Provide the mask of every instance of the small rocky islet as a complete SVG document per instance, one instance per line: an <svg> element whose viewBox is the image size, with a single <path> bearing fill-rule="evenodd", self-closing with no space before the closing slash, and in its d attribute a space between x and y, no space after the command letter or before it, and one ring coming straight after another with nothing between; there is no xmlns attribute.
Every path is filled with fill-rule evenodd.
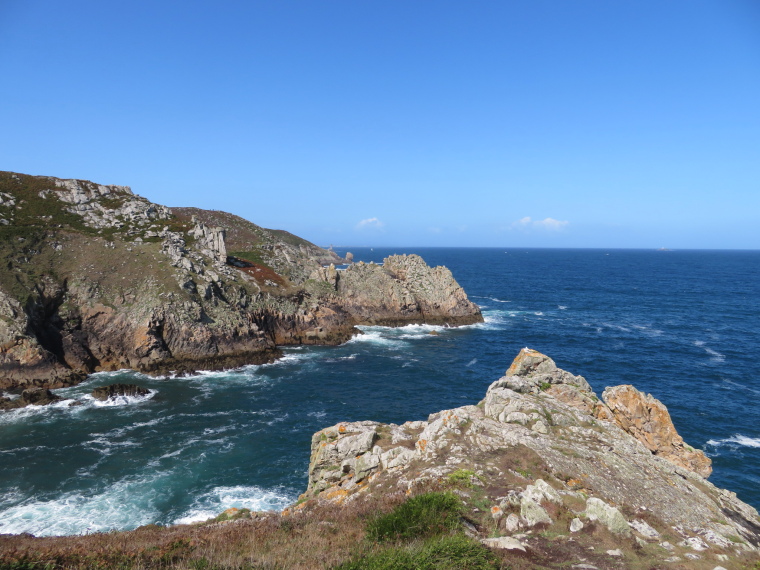
<svg viewBox="0 0 760 570"><path fill-rule="evenodd" d="M366 421L339 423L313 436L307 488L297 503L280 513L253 513L231 509L210 522L77 537L0 536L0 564L87 567L91 563L129 567L241 567L228 561L242 559L250 567L357 567L391 547L363 542L361 548L352 548L374 516L431 493L449 493L460 504L455 525L446 530L489 555L484 558L492 568L751 568L760 562L760 520L755 509L708 482L711 460L680 438L664 405L630 385L607 388L599 399L584 378L559 369L549 357L526 347L478 404L434 413L426 420L397 425ZM134 195L128 187L0 172L0 253L7 268L0 275L0 390L0 410L60 402L51 389L74 385L93 372L129 368L150 374L235 366L277 359L281 345L342 343L358 332L356 325L448 324L452 326L482 322L482 315L445 267L431 268L417 255L388 256L382 265L358 263L335 269L347 260L286 232L261 228L232 214L189 208L168 208ZM116 384L94 388L94 400L151 395L140 386ZM288 548L306 535L322 537L309 549ZM420 541L395 547L421 553Z"/></svg>

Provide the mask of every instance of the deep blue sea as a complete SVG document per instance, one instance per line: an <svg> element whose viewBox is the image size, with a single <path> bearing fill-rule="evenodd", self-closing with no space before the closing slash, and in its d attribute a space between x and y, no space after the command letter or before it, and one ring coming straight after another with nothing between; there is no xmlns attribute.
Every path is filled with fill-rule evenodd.
<svg viewBox="0 0 760 570"><path fill-rule="evenodd" d="M484 313L486 323L454 329L428 326L363 327L364 334L339 347L287 348L283 359L273 364L178 378L153 378L128 371L95 374L80 386L56 391L66 398L84 399L85 405L70 408L67 403L0 414L0 533L72 534L202 520L232 506L278 510L293 501L306 487L311 434L336 422L368 419L389 422L423 419L431 412L480 401L490 383L500 377L521 348L527 346L549 354L561 368L584 375L599 395L605 386L629 383L666 403L677 428L688 444L704 449L713 460L712 483L736 491L742 500L760 506L760 251L692 251L403 248L351 248L356 260L377 261L391 253L419 253L430 265L446 265ZM97 403L86 396L95 386L118 382L136 383L154 391L149 399Z"/></svg>

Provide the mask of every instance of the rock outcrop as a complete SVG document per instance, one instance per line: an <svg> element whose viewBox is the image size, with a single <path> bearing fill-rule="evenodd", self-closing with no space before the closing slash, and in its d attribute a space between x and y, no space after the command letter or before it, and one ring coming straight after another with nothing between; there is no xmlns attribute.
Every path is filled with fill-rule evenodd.
<svg viewBox="0 0 760 570"><path fill-rule="evenodd" d="M22 391L19 397L13 399L6 397L0 397L0 410L6 410L15 409L28 406L41 406L51 404L61 400L61 398L52 393L49 389L33 387Z"/></svg>
<svg viewBox="0 0 760 570"><path fill-rule="evenodd" d="M666 407L650 394L643 394L630 385L622 385L608 388L603 392L603 398L610 410L613 419L620 427L640 441L654 454L662 457L675 464L708 478L712 471L711 462L702 452L687 445L676 431Z"/></svg>
<svg viewBox="0 0 760 570"><path fill-rule="evenodd" d="M396 326L413 322L417 323L459 325L483 321L478 307L469 300L448 269L444 267L430 268L419 255L393 255L384 259L383 265L359 263L353 264L344 271L338 272L331 268L315 274L313 278L319 278L332 285L337 290L339 304L358 323Z"/></svg>
<svg viewBox="0 0 760 570"><path fill-rule="evenodd" d="M150 394L150 390L133 384L113 384L111 385L98 387L93 390L91 394L94 398L101 401L105 401L112 398L116 398L121 396L130 397L143 397Z"/></svg>
<svg viewBox="0 0 760 570"><path fill-rule="evenodd" d="M482 321L480 312L445 268L430 268L417 256L398 256L387 259L384 267L359 264L342 273L322 265L343 261L334 253L281 230L266 230L229 213L185 208L170 209L133 194L129 187L99 185L91 182L0 172L0 257L7 268L0 272L0 387L18 390L31 386L54 388L75 384L94 371L130 368L149 373L223 368L271 361L280 354L278 346L297 344L338 344L351 338L359 324L447 323L453 325Z"/></svg>
<svg viewBox="0 0 760 570"><path fill-rule="evenodd" d="M663 404L627 385L606 389L600 401L584 378L559 369L549 357L531 349L522 349L505 376L492 383L481 403L435 413L426 420L396 425L367 421L342 423L319 431L313 436L308 488L301 498L300 510L325 502L344 502L395 491L410 492L421 485L454 485L465 480L459 495L476 500L473 512L484 511L481 521L474 520L475 533L517 537L530 549L530 529L547 529L563 535L590 532L601 525L622 549L613 556L641 555L642 549L669 560L725 560L760 548L760 520L756 511L728 491L716 487L703 478L710 473L710 461L703 453L686 445L675 430Z"/></svg>

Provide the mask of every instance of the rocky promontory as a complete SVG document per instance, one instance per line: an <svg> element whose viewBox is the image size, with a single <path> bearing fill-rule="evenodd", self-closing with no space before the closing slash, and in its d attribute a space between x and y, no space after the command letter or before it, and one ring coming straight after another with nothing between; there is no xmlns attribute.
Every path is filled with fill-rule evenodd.
<svg viewBox="0 0 760 570"><path fill-rule="evenodd" d="M736 561L755 556L760 545L760 522L757 511L737 498L734 493L716 487L705 479L711 474L711 461L703 452L687 445L676 431L664 404L630 386L607 388L599 400L585 379L558 368L548 356L527 348L522 350L503 377L493 383L480 403L434 413L425 421L412 421L399 425L366 421L341 423L317 432L312 439L308 486L293 514L324 504L348 505L392 493L415 494L426 488L455 488L465 503L466 532L489 547L509 549L519 556L540 557L551 547L561 550L570 568L646 568L678 563L679 568L735 567Z"/></svg>
<svg viewBox="0 0 760 570"><path fill-rule="evenodd" d="M0 388L19 391L28 386L55 388L76 383L92 372L128 368L149 373L216 369L270 361L279 355L279 346L298 344L337 344L349 339L361 324L441 323L457 325L483 321L478 307L470 302L447 268L429 268L419 256L391 256L381 265L357 264L341 272L334 268L343 258L285 231L264 229L233 214L190 208L168 208L133 194L129 187L102 185L86 181L0 172L0 256L5 267L0 274Z"/></svg>

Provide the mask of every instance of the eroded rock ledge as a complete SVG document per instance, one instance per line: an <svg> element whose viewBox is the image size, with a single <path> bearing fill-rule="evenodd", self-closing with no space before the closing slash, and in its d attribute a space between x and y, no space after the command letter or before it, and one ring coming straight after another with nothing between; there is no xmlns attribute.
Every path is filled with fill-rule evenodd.
<svg viewBox="0 0 760 570"><path fill-rule="evenodd" d="M711 472L711 461L702 452L686 445L676 431L665 406L650 395L643 394L631 386L607 387L600 401L584 378L559 369L549 357L528 348L521 351L504 376L493 383L480 403L432 414L426 421L413 421L400 425L367 421L342 423L322 430L313 435L308 487L296 510L324 501L342 503L380 493L414 490L416 486L466 476L491 511L499 536L516 538L529 548L531 531L545 529L570 536L592 522L603 525L624 544L657 547L672 560L724 560L734 555L757 550L760 545L760 522L757 511L737 498L733 492L717 488L705 479ZM497 542L515 543L490 537Z"/></svg>

